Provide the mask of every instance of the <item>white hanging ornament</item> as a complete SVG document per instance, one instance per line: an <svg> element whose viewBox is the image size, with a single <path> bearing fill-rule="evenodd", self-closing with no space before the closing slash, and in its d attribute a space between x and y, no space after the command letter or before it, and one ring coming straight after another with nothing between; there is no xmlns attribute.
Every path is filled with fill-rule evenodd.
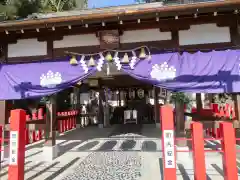
<svg viewBox="0 0 240 180"><path fill-rule="evenodd" d="M98 71L101 71L104 63L104 59L105 59L102 54L100 54L100 58L97 64L97 67L96 67Z"/></svg>
<svg viewBox="0 0 240 180"><path fill-rule="evenodd" d="M134 69L134 67L136 63L137 59L136 55L134 51L132 51L133 56L132 57L130 62L129 65L131 69Z"/></svg>
<svg viewBox="0 0 240 180"><path fill-rule="evenodd" d="M84 59L86 58L84 57L86 56L82 55L80 62L83 69L86 74L88 72L88 68L86 63Z"/></svg>
<svg viewBox="0 0 240 180"><path fill-rule="evenodd" d="M122 64L121 66L120 58L118 56L118 52L116 52L116 53L113 59L114 59L114 61L117 67L117 70L121 70Z"/></svg>

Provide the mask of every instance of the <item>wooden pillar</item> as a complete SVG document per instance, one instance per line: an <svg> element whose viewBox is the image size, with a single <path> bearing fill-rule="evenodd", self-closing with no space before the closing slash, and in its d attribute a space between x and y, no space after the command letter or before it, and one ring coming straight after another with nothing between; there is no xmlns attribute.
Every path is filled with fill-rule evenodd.
<svg viewBox="0 0 240 180"><path fill-rule="evenodd" d="M119 88L118 93L118 106L122 106L121 103L121 90Z"/></svg>
<svg viewBox="0 0 240 180"><path fill-rule="evenodd" d="M175 121L176 125L176 136L179 137L184 137L186 136L185 131L185 127L184 110L184 103L182 102L177 101L176 103L175 101L175 117L176 123ZM187 145L187 141L185 140L179 140L175 143L179 146L185 146Z"/></svg>
<svg viewBox="0 0 240 180"><path fill-rule="evenodd" d="M57 96L53 95L51 96L50 96L49 100L46 104L46 120L45 137L45 141L46 139L45 145L50 146L54 146L56 143L56 132L57 128L56 111L56 97Z"/></svg>
<svg viewBox="0 0 240 180"><path fill-rule="evenodd" d="M201 93L196 93L196 100L197 112L201 112L199 111L203 108L201 96Z"/></svg>
<svg viewBox="0 0 240 180"><path fill-rule="evenodd" d="M159 112L160 106L158 100L159 100L158 96L160 89L158 87L154 87L154 103L155 101L154 106L154 116L155 124L160 126L160 110Z"/></svg>
<svg viewBox="0 0 240 180"><path fill-rule="evenodd" d="M98 109L99 107L98 112L98 123L100 128L102 128L104 123L104 109L103 105L104 93L103 89L100 89L99 92L99 104Z"/></svg>
<svg viewBox="0 0 240 180"><path fill-rule="evenodd" d="M104 127L108 127L110 124L110 111L109 107L110 109L108 102L108 97L109 99L108 94L108 90L107 87L104 91L104 93L105 105L103 109L104 109Z"/></svg>
<svg viewBox="0 0 240 180"><path fill-rule="evenodd" d="M46 108L47 108L46 112L46 116L45 135L45 141L43 149L43 153L45 161L50 161L50 162L55 159L58 155L58 148L56 144L56 133L57 129L56 110L56 97L57 96L54 95L50 96L49 100L46 104Z"/></svg>
<svg viewBox="0 0 240 180"><path fill-rule="evenodd" d="M72 108L75 109L79 109L80 107L80 89L77 87L73 87L73 103Z"/></svg>
<svg viewBox="0 0 240 180"><path fill-rule="evenodd" d="M184 130L185 119L184 118L184 103L180 102L176 102L175 110L176 118L176 126L177 134L183 132Z"/></svg>

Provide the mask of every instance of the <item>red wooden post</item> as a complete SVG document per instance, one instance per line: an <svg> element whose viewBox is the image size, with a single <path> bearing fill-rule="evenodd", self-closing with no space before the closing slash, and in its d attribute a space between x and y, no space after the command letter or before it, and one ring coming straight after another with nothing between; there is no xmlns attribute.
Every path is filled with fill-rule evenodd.
<svg viewBox="0 0 240 180"><path fill-rule="evenodd" d="M64 127L64 131L63 131L64 133L67 129L66 122L66 114L67 116L66 112L63 112L64 120L63 121Z"/></svg>
<svg viewBox="0 0 240 180"><path fill-rule="evenodd" d="M171 106L167 105L160 107L160 115L162 131L162 140L163 154L164 180L176 180L176 159L175 155L176 151L174 138L174 125L173 110Z"/></svg>
<svg viewBox="0 0 240 180"><path fill-rule="evenodd" d="M61 133L61 121L59 120L57 121L58 125L58 132ZM60 117L61 115L61 113L59 111L57 114L57 117Z"/></svg>
<svg viewBox="0 0 240 180"><path fill-rule="evenodd" d="M65 130L68 131L68 112L65 112L65 117L66 115L65 122Z"/></svg>
<svg viewBox="0 0 240 180"><path fill-rule="evenodd" d="M30 144L30 136L29 129L26 128L25 131L25 140L26 144ZM26 121L29 121L30 119L30 115L26 115Z"/></svg>
<svg viewBox="0 0 240 180"><path fill-rule="evenodd" d="M70 126L70 129L73 129L73 122L72 124L74 116L73 115L73 111L70 111L70 116L71 114L70 120L70 124L69 122Z"/></svg>
<svg viewBox="0 0 240 180"><path fill-rule="evenodd" d="M40 108L38 111L38 119L40 120L44 120L44 115L43 108ZM41 140L42 139L42 135L43 135L42 129L39 129L38 132L38 139Z"/></svg>
<svg viewBox="0 0 240 180"><path fill-rule="evenodd" d="M67 122L68 125L68 130L71 130L71 124L72 114L70 110L68 113L68 121L67 119L68 123Z"/></svg>
<svg viewBox="0 0 240 180"><path fill-rule="evenodd" d="M75 129L77 126L77 121L80 114L80 110L77 110L76 112L75 125Z"/></svg>
<svg viewBox="0 0 240 180"><path fill-rule="evenodd" d="M3 133L3 126L0 125L0 170L1 168L1 163L2 159L1 159L3 151L2 153L2 142L4 142L2 138L3 136L2 137Z"/></svg>
<svg viewBox="0 0 240 180"><path fill-rule="evenodd" d="M63 121L63 132L67 131L66 130L66 112L62 112L63 117L64 117L62 121Z"/></svg>
<svg viewBox="0 0 240 180"><path fill-rule="evenodd" d="M63 118L60 119L62 119L61 122L62 130L62 134L65 130L65 122L64 124L65 120L64 122ZM64 113L62 111L61 116L64 116Z"/></svg>
<svg viewBox="0 0 240 180"><path fill-rule="evenodd" d="M29 133L28 129L25 129L25 141L27 146L30 142L29 139Z"/></svg>
<svg viewBox="0 0 240 180"><path fill-rule="evenodd" d="M37 140L36 133L37 135L36 131L38 130L33 130L32 133L32 142L36 142ZM37 120L37 113L32 113L32 120Z"/></svg>
<svg viewBox="0 0 240 180"><path fill-rule="evenodd" d="M205 161L204 144L203 128L202 124L198 122L195 122L191 124L192 132L192 147L193 153L194 171L194 180L206 180L206 172Z"/></svg>
<svg viewBox="0 0 240 180"><path fill-rule="evenodd" d="M16 109L18 110L12 110L11 112L10 119L11 117L10 124L10 159L8 173L8 179L11 180L24 180L24 171L25 151L25 137L24 139L26 124L26 114L24 110L22 110Z"/></svg>
<svg viewBox="0 0 240 180"><path fill-rule="evenodd" d="M77 116L78 114L76 109L74 112L73 126L75 129L76 127L76 122Z"/></svg>
<svg viewBox="0 0 240 180"><path fill-rule="evenodd" d="M221 122L220 125L221 132L222 138L222 144L223 156L223 160L224 178L226 180L238 180L238 175L236 157L236 145L235 132L232 123L226 122Z"/></svg>
<svg viewBox="0 0 240 180"><path fill-rule="evenodd" d="M77 120L78 114L79 116L79 111L77 109L75 112L74 124L74 128L76 128Z"/></svg>

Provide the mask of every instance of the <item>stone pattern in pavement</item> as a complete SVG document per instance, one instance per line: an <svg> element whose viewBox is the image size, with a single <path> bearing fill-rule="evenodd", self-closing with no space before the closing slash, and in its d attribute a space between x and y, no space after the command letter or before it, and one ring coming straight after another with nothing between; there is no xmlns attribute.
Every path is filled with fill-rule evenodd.
<svg viewBox="0 0 240 180"><path fill-rule="evenodd" d="M74 173L70 174L61 180L80 180L78 179L85 180L136 180L140 178L141 176L141 157L137 155L133 152L125 153L127 152L103 152L99 153L93 153L88 156L85 160L81 162L77 168L76 168Z"/></svg>

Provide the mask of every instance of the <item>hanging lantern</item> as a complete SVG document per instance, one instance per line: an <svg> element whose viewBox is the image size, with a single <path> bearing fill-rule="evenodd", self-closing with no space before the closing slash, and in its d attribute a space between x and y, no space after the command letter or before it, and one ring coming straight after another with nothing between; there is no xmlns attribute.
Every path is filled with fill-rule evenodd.
<svg viewBox="0 0 240 180"><path fill-rule="evenodd" d="M95 62L92 56L91 57L88 63L88 66L91 67L95 66Z"/></svg>
<svg viewBox="0 0 240 180"><path fill-rule="evenodd" d="M77 65L78 64L77 60L75 56L72 56L69 63L72 65Z"/></svg>
<svg viewBox="0 0 240 180"><path fill-rule="evenodd" d="M125 53L123 58L122 63L129 63L129 58L127 53Z"/></svg>
<svg viewBox="0 0 240 180"><path fill-rule="evenodd" d="M143 49L142 47L139 55L139 58L142 59L146 58L146 55L144 47Z"/></svg>
<svg viewBox="0 0 240 180"><path fill-rule="evenodd" d="M110 52L108 52L105 58L106 60L110 62L111 60L112 62L113 58Z"/></svg>

